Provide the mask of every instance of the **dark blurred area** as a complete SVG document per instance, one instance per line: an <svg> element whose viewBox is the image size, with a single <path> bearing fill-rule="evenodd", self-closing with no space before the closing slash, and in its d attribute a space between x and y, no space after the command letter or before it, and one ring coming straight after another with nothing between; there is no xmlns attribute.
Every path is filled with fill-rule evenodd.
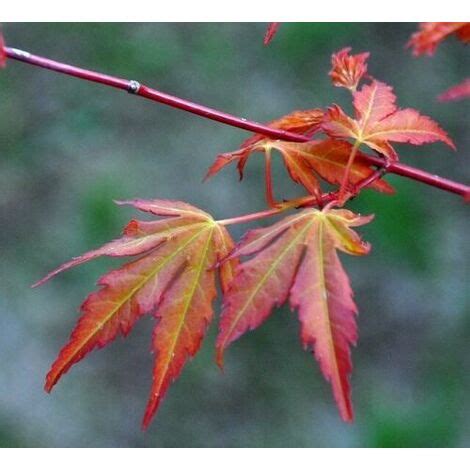
<svg viewBox="0 0 470 470"><path fill-rule="evenodd" d="M50 396L42 390L45 373L77 320L78 307L102 272L119 265L119 260L102 259L67 272L38 290L29 286L56 265L117 236L125 222L137 213L113 204L113 200L137 197L182 199L223 218L264 209L262 159L255 156L249 162L244 180L239 184L234 168L228 168L204 185L200 181L217 153L236 149L247 133L98 85L11 61L0 72L0 446L7 447L356 447L426 447L469 446L470 440L470 333L468 209L458 197L393 175L386 178L398 191L393 197L366 191L350 205L356 212L377 214L374 222L359 230L374 247L368 258L342 257L356 293L360 339L353 356L355 366L352 381L356 420L352 426L340 422L330 390L311 354L300 349L297 318L287 307L278 309L264 325L235 343L228 353L223 375L213 361L217 320L212 325L199 355L189 363L170 391L149 431L141 432L140 423L150 388L152 369L151 340L152 318L143 318L126 340L120 338L72 368ZM440 104L435 96L469 74L468 49L452 37L444 42L433 57L414 58L404 46L417 24L283 24L269 48L262 45L266 24L2 24L7 45L84 67L137 80L167 92L250 119L266 121L292 111L338 102L350 110L349 93L331 86L328 76L331 53L350 45L354 52L370 50L369 73L395 87L400 107L413 107L439 121L457 144L457 154L440 143L421 147L397 146L404 162L461 182L468 182L468 101ZM279 160L274 161L279 198L301 194L301 190L290 183ZM231 232L238 238L248 226L235 226Z"/></svg>

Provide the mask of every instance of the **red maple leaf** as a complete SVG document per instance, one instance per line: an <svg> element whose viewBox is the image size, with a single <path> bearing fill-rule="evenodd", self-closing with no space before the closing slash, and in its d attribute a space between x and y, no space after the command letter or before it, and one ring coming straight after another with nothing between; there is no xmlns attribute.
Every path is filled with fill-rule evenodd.
<svg viewBox="0 0 470 470"><path fill-rule="evenodd" d="M359 82L367 72L367 65L366 61L371 53L366 52L355 55L350 55L351 47L347 47L332 55L331 61L332 68L329 74L335 86L342 87L355 91Z"/></svg>
<svg viewBox="0 0 470 470"><path fill-rule="evenodd" d="M346 421L351 421L353 416L348 378L352 369L349 345L357 343L357 332L355 317L357 312L348 278L337 255L337 249L352 255L366 255L370 248L350 227L362 225L370 221L372 217L361 217L347 210L326 210L306 209L295 215L287 217L269 227L249 231L230 256L254 256L249 260L240 264L236 270L234 279L224 299L224 304L216 346L218 363L222 367L224 351L227 347L246 332L260 326L270 314L274 306L280 306L289 298L291 307L298 310L301 324L301 338L304 348L312 348L326 379L331 382L334 396L342 418Z"/></svg>
<svg viewBox="0 0 470 470"><path fill-rule="evenodd" d="M89 295L81 307L82 315L73 331L68 342L62 349L47 375L45 389L50 392L63 374L95 348L101 348L113 341L119 334L126 336L140 317L147 314L153 314L157 320L153 333L152 348L156 356L153 373L153 383L142 426L147 427L171 384L180 374L187 360L198 352L207 327L213 316L212 303L216 295L215 278L215 264L228 256L234 245L224 226L217 223L206 213L188 204L177 201L153 200L136 200L125 202L143 211L164 217L164 219L146 222L133 220L126 226L122 237L70 261L61 266L36 284L41 284L60 272L100 256L124 257L141 256L108 273L97 281L101 289ZM219 268L222 291L227 291L238 262L233 259Z"/></svg>
<svg viewBox="0 0 470 470"><path fill-rule="evenodd" d="M442 141L455 150L455 146L445 131L443 131L435 121L413 109L398 109L395 103L396 97L391 87L374 79L371 84L363 85L360 91L353 92L353 104L355 112L355 118L349 117L339 106L335 105L329 108L326 114L322 128L330 136L336 138L353 139L356 146L364 144L388 158L396 161L399 157L389 142L409 143L415 145Z"/></svg>

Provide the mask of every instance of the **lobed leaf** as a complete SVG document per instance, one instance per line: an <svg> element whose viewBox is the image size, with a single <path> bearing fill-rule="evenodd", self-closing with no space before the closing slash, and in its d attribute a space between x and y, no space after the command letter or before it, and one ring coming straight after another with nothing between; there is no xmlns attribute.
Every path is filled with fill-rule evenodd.
<svg viewBox="0 0 470 470"><path fill-rule="evenodd" d="M398 156L389 142L404 142L417 145L439 141L444 142L455 150L455 146L445 131L441 129L437 123L430 118L422 115L414 109L397 109L395 102L396 98L391 87L374 79L370 85L364 85L360 91L353 92L353 103L355 111L355 119L350 117L337 105L330 107L326 112L322 128L330 137L342 139L352 139L359 144L364 144L383 155L388 159L397 160Z"/></svg>
<svg viewBox="0 0 470 470"><path fill-rule="evenodd" d="M282 153L285 159L288 158L293 161L303 161L308 169L312 170L320 177L331 184L341 184L345 173L348 159L352 149L352 145L348 142L334 139L327 139L302 143L284 142L278 141L271 145ZM363 153L359 152L351 168L349 180L352 184L356 184L370 176L374 171L368 164ZM394 190L388 183L383 180L376 180L369 187L383 193L393 194Z"/></svg>
<svg viewBox="0 0 470 470"><path fill-rule="evenodd" d="M367 64L366 62L370 54L368 52L355 55L350 55L351 47L347 47L332 55L331 62L332 68L329 74L334 85L338 87L344 87L353 91L355 91L361 79L367 72Z"/></svg>
<svg viewBox="0 0 470 470"><path fill-rule="evenodd" d="M395 102L396 98L392 88L386 84L374 79L369 85L363 85L360 91L356 91L353 95L353 104L357 121L362 133L367 134L369 128L379 121L394 113L397 109Z"/></svg>
<svg viewBox="0 0 470 470"><path fill-rule="evenodd" d="M82 315L72 333L69 341L62 349L47 375L45 387L49 392L63 374L95 348L100 348L111 342L120 334L126 336L140 317L146 314L152 314L158 319L153 333L152 347L155 357L152 389L143 422L144 427L148 426L169 386L179 375L187 360L198 352L207 327L213 316L212 303L216 295L215 280L215 266L228 256L234 245L230 236L224 227L216 223L210 215L188 204L177 201L153 200L135 200L118 203L131 205L138 209L167 218L150 222L132 221L125 228L123 237L64 264L36 284L39 285L65 269L101 256L142 256L101 277L98 283L101 289L89 295L81 307ZM239 262L233 258L219 268L222 290L226 292Z"/></svg>
<svg viewBox="0 0 470 470"><path fill-rule="evenodd" d="M296 110L289 114L275 120L266 123L266 125L272 128L311 136L320 129L324 114L323 109L315 108L308 110ZM233 152L229 152L218 155L216 159L207 172L205 179L215 175L224 167L233 162L237 162L240 179L243 177L243 170L250 155L255 151L262 151L262 147L255 145L263 141L270 140L261 134L252 134L254 135L247 139L241 144L240 149Z"/></svg>
<svg viewBox="0 0 470 470"><path fill-rule="evenodd" d="M430 118L419 114L419 112L413 109L403 109L397 111L370 128L368 134L364 140L369 146L385 153L381 146L381 142L404 142L416 145L441 141L445 143L455 150L455 146L452 141L445 132L441 129L437 123Z"/></svg>
<svg viewBox="0 0 470 470"><path fill-rule="evenodd" d="M68 269L101 256L121 257L126 256L133 256L145 253L155 248L160 244L176 233L178 229L187 230L187 220L175 219L148 222L136 220L132 220L128 223L123 232L123 236L119 239L110 242L95 250L92 250L61 265L33 285L33 287L40 286L56 275Z"/></svg>
<svg viewBox="0 0 470 470"><path fill-rule="evenodd" d="M271 313L274 306L279 306L289 298L292 309L298 309L301 326L301 338L304 348L313 348L323 374L331 384L341 417L346 421L352 420L353 416L350 394L349 377L351 370L350 346L356 344L357 336L355 317L357 312L348 278L337 255L337 249L352 255L365 255L370 249L351 228L369 222L372 217L361 217L345 209L320 211L315 209L306 209L296 215L288 217L267 228L251 230L232 253L233 257L252 255L253 257L238 266L235 277L225 297L216 346L218 363L222 367L225 348L246 332L261 325Z"/></svg>
<svg viewBox="0 0 470 470"><path fill-rule="evenodd" d="M349 156L352 150L352 144L343 141L330 138L323 140L314 140L303 143L298 143L266 139L231 155L226 159L219 158L211 167L209 174L238 159L238 165L244 167L245 163L251 154L255 152L261 152L265 154L265 158L270 160L272 149L277 150L281 155L289 175L293 181L304 186L310 195L321 196L320 178L331 184L341 184L345 173ZM359 152L351 168L349 180L351 184L356 184L371 175L374 171L366 162L364 153ZM394 192L392 187L382 180L377 180L371 184L370 188L383 192L392 194ZM340 131L335 135L343 135Z"/></svg>

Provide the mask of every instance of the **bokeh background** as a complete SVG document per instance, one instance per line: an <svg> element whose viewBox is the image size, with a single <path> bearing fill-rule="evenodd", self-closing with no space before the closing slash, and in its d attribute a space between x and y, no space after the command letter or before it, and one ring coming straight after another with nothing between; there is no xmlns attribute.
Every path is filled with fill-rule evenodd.
<svg viewBox="0 0 470 470"><path fill-rule="evenodd" d="M149 431L139 429L150 386L152 362L150 351L152 318L143 318L129 337L93 354L70 371L49 397L42 389L45 373L75 323L79 305L102 272L119 264L119 260L100 259L63 275L38 290L28 286L58 264L118 235L123 224L135 215L131 209L115 207L112 200L136 197L184 199L223 218L263 209L262 158L251 158L244 181L240 184L232 167L203 185L200 180L217 153L235 149L247 133L111 89L10 61L0 75L0 446L129 447L177 447L468 446L470 442L470 345L468 210L457 196L393 176L386 177L398 190L394 198L365 191L351 206L362 213L376 213L376 221L360 230L374 246L368 258L342 257L351 277L359 309L360 342L354 353L353 395L357 414L354 426L341 423L329 389L311 355L299 346L297 318L286 308L279 308L263 326L237 342L228 354L225 373L221 375L212 359L217 320L211 327L201 352L186 368L169 393ZM455 39L444 41L433 58L413 58L404 45L417 24L283 24L269 48L261 45L266 24L3 24L7 44L74 64L138 80L164 91L252 119L266 121L293 110L339 103L350 109L347 92L332 87L327 76L331 53L349 44L356 52L370 50L370 73L394 86L401 106L416 108L436 119L450 133L459 148L457 154L440 144L412 148L400 146L403 161L462 182L468 181L468 102L439 104L435 96L468 74L468 50ZM274 173L281 196L300 195L277 160ZM247 227L236 226L232 232L238 238Z"/></svg>

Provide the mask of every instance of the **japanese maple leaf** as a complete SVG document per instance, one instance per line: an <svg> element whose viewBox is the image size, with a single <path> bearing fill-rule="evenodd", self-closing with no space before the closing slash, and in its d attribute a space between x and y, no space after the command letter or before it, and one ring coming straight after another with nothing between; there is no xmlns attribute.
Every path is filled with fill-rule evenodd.
<svg viewBox="0 0 470 470"><path fill-rule="evenodd" d="M351 48L347 47L332 55L331 62L332 68L329 74L335 86L342 87L355 91L361 78L367 73L367 65L366 61L371 53L366 52L355 55L350 55Z"/></svg>
<svg viewBox="0 0 470 470"><path fill-rule="evenodd" d="M288 298L293 309L298 309L301 326L301 340L304 348L312 348L325 377L331 384L341 417L347 421L354 419L350 397L349 376L352 370L350 346L356 344L357 334L355 319L357 311L349 281L338 257L337 250L353 255L366 255L371 248L350 228L368 223L372 217L362 217L344 209L328 210L305 209L297 214L286 218L269 227L249 231L230 257L253 256L250 260L244 262L237 267L234 279L225 296L217 344L217 361L222 367L225 348L249 330L255 329L265 321L272 311L273 307L282 305Z"/></svg>
<svg viewBox="0 0 470 470"><path fill-rule="evenodd" d="M470 78L467 78L461 83L450 88L438 96L438 100L444 102L449 101L453 101L470 98Z"/></svg>
<svg viewBox="0 0 470 470"><path fill-rule="evenodd" d="M355 112L355 119L351 118L337 105L330 107L325 115L323 129L327 134L334 138L353 139L356 147L362 144L366 145L392 160L397 160L398 156L389 142L395 142L408 143L416 145L441 141L455 149L453 142L435 121L413 109L398 109L395 103L396 97L391 87L374 79L370 84L363 85L360 91L353 92L353 104Z"/></svg>
<svg viewBox="0 0 470 470"><path fill-rule="evenodd" d="M333 139L326 139L324 140L314 140L303 143L299 143L279 141L273 141L268 144L271 148L279 151L282 155L286 165L291 174L291 178L295 180L305 174L314 180L318 179L316 175L331 184L340 185L345 175L348 159L352 150L352 144L345 141ZM371 176L374 171L369 165L366 160L366 155L361 152L358 152L350 171L349 180L354 185ZM383 193L393 194L394 190L388 183L382 180L376 180L369 187ZM304 172L296 171L299 165L295 162L302 162ZM320 187L318 181L315 182Z"/></svg>
<svg viewBox="0 0 470 470"><path fill-rule="evenodd" d="M240 165L241 158L246 162L247 158L254 152L264 153L266 162L266 182L267 188L266 195L269 205L274 208L277 204L272 194L271 171L271 153L273 149L279 151L291 179L295 182L304 186L308 193L318 198L322 193L319 178L333 184L341 184L346 174L348 161L353 147L349 142L334 139L314 140L303 143L297 143L266 139L244 148L242 156L237 152L233 152L227 159L222 160L223 156L219 156L219 162L226 164L238 160ZM352 185L356 184L370 176L374 171L368 164L363 153L359 152L349 171L349 181ZM386 181L378 180L370 184L372 189L391 194L395 191Z"/></svg>
<svg viewBox="0 0 470 470"><path fill-rule="evenodd" d="M272 196L271 183L270 156L270 142L275 142L260 134L255 134L242 143L240 149L235 151L218 155L216 159L209 169L204 179L206 179L218 173L222 168L231 163L236 162L240 177L242 179L245 166L250 155L255 152L261 152L265 154L266 166L266 179L267 197L269 205L275 206L276 204ZM323 119L323 110L319 109L296 111L266 124L274 129L280 129L310 136L320 129L321 123ZM290 175L298 183L303 184L310 194L319 196L320 192L318 183L311 170L301 161L293 162L286 158L284 160Z"/></svg>
<svg viewBox="0 0 470 470"><path fill-rule="evenodd" d="M216 160L207 173L206 178L211 176L228 164L233 162L238 161L238 169L241 175L242 175L247 160L252 153L259 152L265 154L266 174L267 199L270 206L276 205L272 195L271 170L271 150L275 149L280 151L289 174L293 181L304 186L310 194L320 196L321 190L317 179L313 172L311 167L299 152L296 153L283 150L283 142L279 141L273 141L269 139L264 139L234 152L219 155Z"/></svg>
<svg viewBox="0 0 470 470"><path fill-rule="evenodd" d="M1 68L5 67L7 58L5 48L5 44L3 36L0 31L0 68Z"/></svg>
<svg viewBox="0 0 470 470"><path fill-rule="evenodd" d="M433 55L437 47L444 39L450 35L455 34L462 42L466 43L470 42L470 22L425 22L420 24L419 30L412 35L406 47L411 47L415 56L426 54L429 55Z"/></svg>
<svg viewBox="0 0 470 470"><path fill-rule="evenodd" d="M320 129L324 113L322 109L316 108L308 110L296 110L289 114L265 124L269 127L310 136ZM237 162L240 179L242 179L245 165L250 154L254 151L255 145L261 141L266 140L266 136L259 134L253 134L251 137L243 141L239 149L235 151L225 153L218 155L216 159L207 172L205 179L209 178L217 173L225 166L233 162Z"/></svg>
<svg viewBox="0 0 470 470"><path fill-rule="evenodd" d="M277 32L277 31L280 26L280 22L271 22L268 26L264 39L264 45L268 45L272 40Z"/></svg>
<svg viewBox="0 0 470 470"><path fill-rule="evenodd" d="M70 339L60 352L47 375L45 389L50 391L63 374L73 365L94 349L103 347L112 341L120 334L126 336L139 318L146 314L153 314L157 320L153 333L152 346L155 356L151 393L143 421L143 426L147 427L172 382L179 376L187 360L196 354L199 349L207 327L213 316L212 303L216 295L214 264L227 256L233 247L233 243L225 227L215 222L210 215L188 204L176 201L156 200L135 200L119 203L129 204L142 211L165 217L154 221L143 221L133 220L126 226L122 237L70 261L61 266L36 284L41 284L60 272L100 256L140 256L105 275L98 282L100 289L90 295L81 306L82 315L71 335ZM237 261L222 265L219 271L223 291L227 290Z"/></svg>

